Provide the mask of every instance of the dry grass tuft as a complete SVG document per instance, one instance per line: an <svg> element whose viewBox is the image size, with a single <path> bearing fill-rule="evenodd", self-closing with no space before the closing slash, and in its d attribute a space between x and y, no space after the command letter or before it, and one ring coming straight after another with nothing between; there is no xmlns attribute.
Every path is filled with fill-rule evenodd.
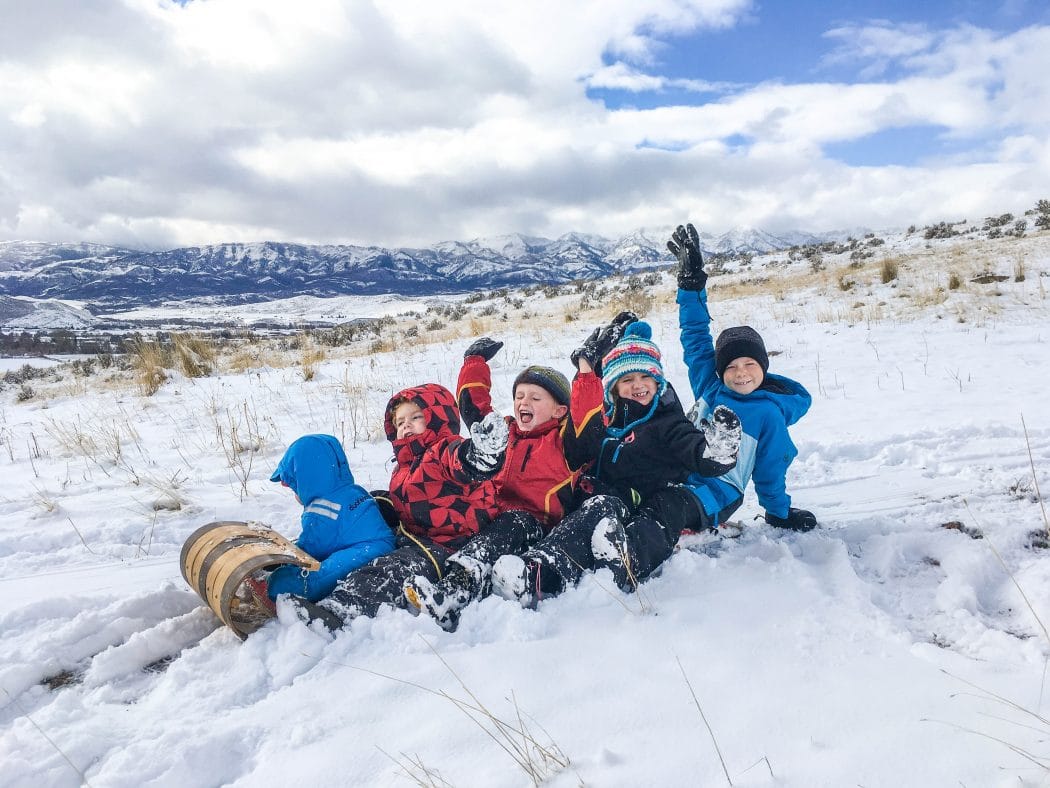
<svg viewBox="0 0 1050 788"><path fill-rule="evenodd" d="M172 334L172 352L179 369L186 377L193 378L207 377L212 372L217 354L214 344L207 338L199 335L185 334Z"/></svg>
<svg viewBox="0 0 1050 788"><path fill-rule="evenodd" d="M157 392L162 384L167 380L168 376L165 370L171 366L171 359L169 351L158 343L139 339L132 343L130 351L131 359L137 385L145 396L151 396Z"/></svg>
<svg viewBox="0 0 1050 788"><path fill-rule="evenodd" d="M886 284L897 279L899 274L899 260L895 258L886 258L881 262L880 269L880 279L883 284Z"/></svg>
<svg viewBox="0 0 1050 788"><path fill-rule="evenodd" d="M300 364L302 375L305 381L310 381L315 378L318 364L326 361L326 354L324 349L316 345L312 338L307 336L303 338L300 348Z"/></svg>
<svg viewBox="0 0 1050 788"><path fill-rule="evenodd" d="M912 293L912 300L915 305L919 307L934 306L945 302L948 298L948 291L941 287L936 286L931 288L917 290Z"/></svg>

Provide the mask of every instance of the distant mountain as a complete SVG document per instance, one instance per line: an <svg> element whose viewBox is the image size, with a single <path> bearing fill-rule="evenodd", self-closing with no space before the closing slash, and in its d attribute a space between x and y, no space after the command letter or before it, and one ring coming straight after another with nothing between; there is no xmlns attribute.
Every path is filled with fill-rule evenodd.
<svg viewBox="0 0 1050 788"><path fill-rule="evenodd" d="M751 227L739 227L718 236L703 239L705 248L720 253L727 253L749 252L759 254L790 248L792 246L818 243L825 238L813 234L797 231L774 233Z"/></svg>
<svg viewBox="0 0 1050 788"><path fill-rule="evenodd" d="M93 327L97 322L93 315L86 310L56 301L0 296L0 325L9 330L20 329L83 329Z"/></svg>
<svg viewBox="0 0 1050 788"><path fill-rule="evenodd" d="M0 272L22 269L29 260L34 267L49 263L125 254L131 250L92 244L53 244L38 242L9 241L0 243Z"/></svg>
<svg viewBox="0 0 1050 788"><path fill-rule="evenodd" d="M616 241L574 232L553 240L516 234L458 242L444 242L425 249L309 245L283 243L225 244L150 252L87 244L49 244L26 242L0 242L0 295L83 301L105 311L206 297L214 302L243 303L302 295L324 296L391 293L421 295L543 283L558 283L647 270L674 263L666 248L670 229L638 230ZM723 252L748 251L762 253L817 237L798 233L776 235L749 228L701 238L705 250Z"/></svg>

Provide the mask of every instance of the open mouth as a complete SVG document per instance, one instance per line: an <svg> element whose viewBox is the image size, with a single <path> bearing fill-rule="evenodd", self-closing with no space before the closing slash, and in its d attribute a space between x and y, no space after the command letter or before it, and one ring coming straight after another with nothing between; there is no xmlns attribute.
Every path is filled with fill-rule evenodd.
<svg viewBox="0 0 1050 788"><path fill-rule="evenodd" d="M533 412L531 410L523 409L519 409L517 415L518 422L522 425L528 425L532 423L534 416Z"/></svg>

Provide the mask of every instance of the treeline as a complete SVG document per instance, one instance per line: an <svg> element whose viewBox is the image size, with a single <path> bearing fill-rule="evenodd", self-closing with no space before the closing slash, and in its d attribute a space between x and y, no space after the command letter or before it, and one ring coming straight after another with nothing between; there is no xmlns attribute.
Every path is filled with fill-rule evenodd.
<svg viewBox="0 0 1050 788"><path fill-rule="evenodd" d="M170 345L175 337L185 333L176 331L130 332L74 331L67 328L35 331L0 331L0 356L10 357L82 354L87 355L113 355L134 352L144 342L152 342L165 346ZM354 320L334 326L319 328L310 326L252 329L223 328L218 330L193 332L207 337L218 346L232 342L254 342L264 337L293 336L305 331L319 344L329 346L345 345L364 335L377 335L387 326L394 322L392 316Z"/></svg>
<svg viewBox="0 0 1050 788"><path fill-rule="evenodd" d="M68 329L55 329L46 331L0 332L0 356L37 356L57 354L109 354L126 352L129 336L112 334L79 334Z"/></svg>

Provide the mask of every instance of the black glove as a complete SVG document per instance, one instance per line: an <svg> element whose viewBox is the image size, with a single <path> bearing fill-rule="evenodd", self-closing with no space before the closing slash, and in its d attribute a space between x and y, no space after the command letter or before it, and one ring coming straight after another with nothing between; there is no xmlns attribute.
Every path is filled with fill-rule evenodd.
<svg viewBox="0 0 1050 788"><path fill-rule="evenodd" d="M600 330L595 342L595 351L597 355L597 364L592 364L597 375L601 376L603 361L605 357L621 340L628 326L638 321L639 317L633 311L622 311Z"/></svg>
<svg viewBox="0 0 1050 788"><path fill-rule="evenodd" d="M601 357L597 350L597 340L603 328L599 327L594 329L581 346L576 349L570 354L570 358L574 366L579 369L579 360L582 358L588 362L592 369L596 371L600 365Z"/></svg>
<svg viewBox="0 0 1050 788"><path fill-rule="evenodd" d="M765 513L765 519L767 523L776 527L786 529L803 532L811 530L818 525L815 515L811 512L803 509L789 508L789 513L787 518L782 518L768 512Z"/></svg>
<svg viewBox="0 0 1050 788"><path fill-rule="evenodd" d="M728 458L707 458L702 456L697 460L696 471L699 475L706 477L716 477L724 475L733 469L737 463L736 457ZM726 459L725 463L721 459Z"/></svg>
<svg viewBox="0 0 1050 788"><path fill-rule="evenodd" d="M574 365L578 367L578 359L583 358L588 362L595 373L600 377L602 369L602 362L604 358L615 346L619 342L628 326L639 320L638 316L630 311L622 311L607 324L594 330L584 342L582 346L573 351L570 357Z"/></svg>
<svg viewBox="0 0 1050 788"><path fill-rule="evenodd" d="M464 353L464 358L472 356L481 356L486 362L491 360L503 346L504 342L494 340L486 336L475 341L468 347Z"/></svg>
<svg viewBox="0 0 1050 788"><path fill-rule="evenodd" d="M603 357L615 347L622 337L628 326L638 321L639 317L633 311L622 311L605 326L601 330L598 337L598 348Z"/></svg>
<svg viewBox="0 0 1050 788"><path fill-rule="evenodd" d="M700 249L698 232L690 222L684 227L679 225L672 235L672 239L667 243L667 247L679 262L677 273L677 279L678 287L683 290L700 291L705 288L708 275L703 269L703 260Z"/></svg>

